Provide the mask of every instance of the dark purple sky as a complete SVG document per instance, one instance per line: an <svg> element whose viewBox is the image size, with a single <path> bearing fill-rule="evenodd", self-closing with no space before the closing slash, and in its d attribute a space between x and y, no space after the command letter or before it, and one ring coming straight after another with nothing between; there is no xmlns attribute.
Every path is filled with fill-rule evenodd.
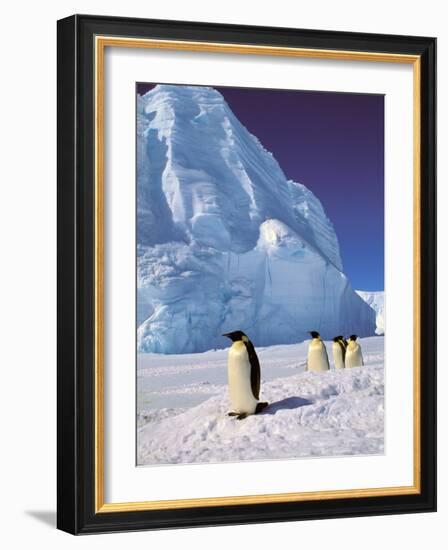
<svg viewBox="0 0 448 550"><path fill-rule="evenodd" d="M366 290L384 290L384 99L383 95L224 87L212 86L223 95L232 110L244 126L261 141L265 148L271 151L288 178L304 184L320 199L335 228L339 240L344 270L355 289ZM140 95L153 88L155 84L138 83L137 90Z"/></svg>

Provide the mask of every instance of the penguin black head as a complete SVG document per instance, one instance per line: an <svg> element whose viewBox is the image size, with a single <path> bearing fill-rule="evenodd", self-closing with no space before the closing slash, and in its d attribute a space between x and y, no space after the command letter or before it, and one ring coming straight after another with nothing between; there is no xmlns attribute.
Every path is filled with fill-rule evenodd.
<svg viewBox="0 0 448 550"><path fill-rule="evenodd" d="M358 337L358 336L354 334L350 336L349 339L349 340L354 341L356 341Z"/></svg>
<svg viewBox="0 0 448 550"><path fill-rule="evenodd" d="M316 331L310 331L309 333L312 337L313 339L318 338L320 338L320 334Z"/></svg>
<svg viewBox="0 0 448 550"><path fill-rule="evenodd" d="M342 339L341 338L340 336L337 336L333 338L333 342L337 343L338 342Z"/></svg>
<svg viewBox="0 0 448 550"><path fill-rule="evenodd" d="M233 331L235 332L226 333L221 336L224 336L230 338L233 342L242 341L249 341L249 339L245 333L241 331Z"/></svg>

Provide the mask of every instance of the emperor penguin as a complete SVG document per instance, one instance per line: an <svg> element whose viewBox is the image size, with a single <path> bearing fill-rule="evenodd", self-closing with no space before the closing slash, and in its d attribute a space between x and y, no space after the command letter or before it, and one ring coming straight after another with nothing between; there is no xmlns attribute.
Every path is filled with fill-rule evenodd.
<svg viewBox="0 0 448 550"><path fill-rule="evenodd" d="M333 353L334 363L335 369L340 369L345 368L346 343L342 336L337 336L333 338Z"/></svg>
<svg viewBox="0 0 448 550"><path fill-rule="evenodd" d="M259 413L268 406L268 402L259 402L260 384L261 377L259 361L254 346L245 333L241 331L235 331L222 335L231 339L233 343L229 351L228 358L228 375L229 393L232 409L228 416L236 416L239 421L250 415Z"/></svg>
<svg viewBox="0 0 448 550"><path fill-rule="evenodd" d="M308 350L307 363L307 371L319 372L328 371L330 367L329 368L329 363L327 351L324 342L322 341L319 333L315 331L311 331L310 334L312 337Z"/></svg>
<svg viewBox="0 0 448 550"><path fill-rule="evenodd" d="M345 364L346 368L358 367L364 365L363 360L362 352L360 344L357 341L357 335L352 334L349 338L346 353L345 360Z"/></svg>

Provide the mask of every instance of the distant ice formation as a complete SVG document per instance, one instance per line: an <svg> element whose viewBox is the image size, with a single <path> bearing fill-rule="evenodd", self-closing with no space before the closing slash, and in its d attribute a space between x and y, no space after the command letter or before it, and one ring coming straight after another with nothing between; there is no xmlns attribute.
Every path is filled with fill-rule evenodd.
<svg viewBox="0 0 448 550"><path fill-rule="evenodd" d="M356 290L357 294L375 311L376 315L376 327L375 332L378 336L384 334L385 330L385 323L384 300L384 291L366 291Z"/></svg>

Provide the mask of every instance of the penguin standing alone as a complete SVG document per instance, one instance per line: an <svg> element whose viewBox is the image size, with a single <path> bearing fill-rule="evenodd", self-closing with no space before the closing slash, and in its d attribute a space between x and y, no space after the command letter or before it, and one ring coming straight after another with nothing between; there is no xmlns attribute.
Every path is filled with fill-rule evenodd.
<svg viewBox="0 0 448 550"><path fill-rule="evenodd" d="M340 369L345 368L345 364L346 346L347 344L343 337L344 336L337 336L333 338L333 351L334 365L336 369Z"/></svg>
<svg viewBox="0 0 448 550"><path fill-rule="evenodd" d="M324 342L322 341L319 333L315 331L311 331L310 334L312 337L308 350L307 365L307 371L319 372L328 371L330 367L329 368L329 363L328 356Z"/></svg>
<svg viewBox="0 0 448 550"><path fill-rule="evenodd" d="M349 338L345 359L345 364L346 368L358 367L364 365L363 360L362 352L360 344L356 341L357 339L357 335L351 335Z"/></svg>
<svg viewBox="0 0 448 550"><path fill-rule="evenodd" d="M235 331L222 335L231 339L233 343L229 351L228 358L228 378L230 399L233 411L229 412L229 416L236 416L238 420L244 419L249 415L256 414L260 412L269 405L267 402L259 402L260 382L261 378L259 361L254 346L247 336L241 331Z"/></svg>

